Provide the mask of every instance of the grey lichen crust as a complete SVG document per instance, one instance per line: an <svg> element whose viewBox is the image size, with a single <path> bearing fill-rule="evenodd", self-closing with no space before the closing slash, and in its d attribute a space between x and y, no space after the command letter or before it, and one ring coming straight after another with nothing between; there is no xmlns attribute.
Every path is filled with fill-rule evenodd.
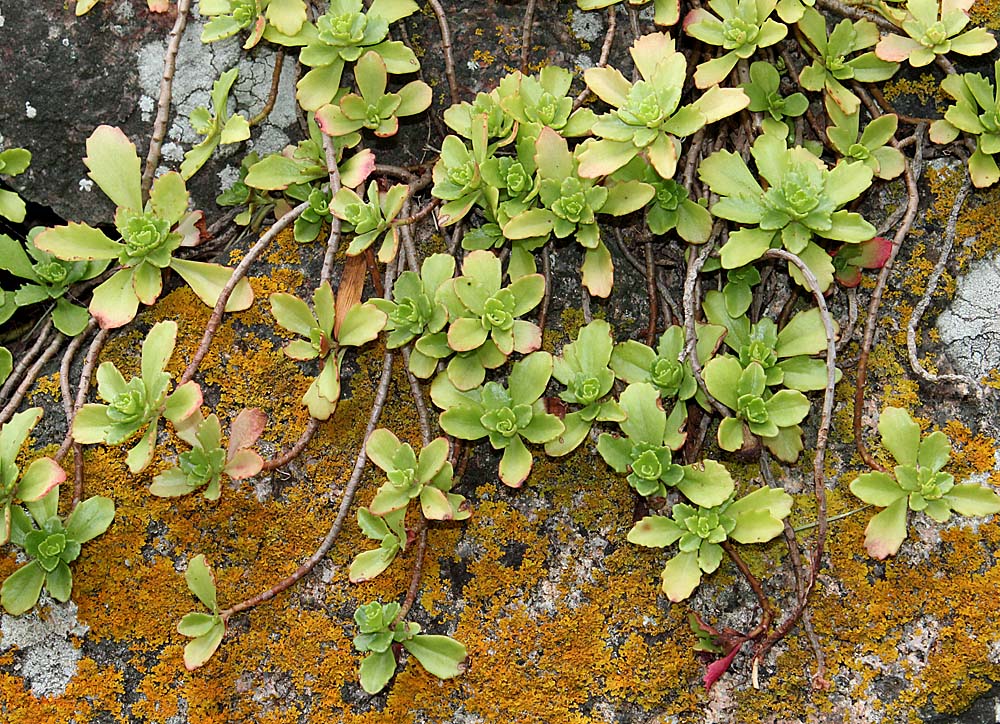
<svg viewBox="0 0 1000 724"><path fill-rule="evenodd" d="M62 695L76 671L82 653L72 639L85 635L90 628L76 618L77 606L71 602L61 604L43 598L40 605L27 614L17 617L0 614L0 654L15 647L19 653L20 673L36 697Z"/></svg>
<svg viewBox="0 0 1000 724"><path fill-rule="evenodd" d="M997 368L1000 363L1000 259L986 259L974 263L965 275L959 278L954 298L949 306L939 317L937 326L949 357L960 372L977 379Z"/></svg>
<svg viewBox="0 0 1000 724"><path fill-rule="evenodd" d="M172 168L181 163L185 151L202 140L193 130L188 120L190 113L199 106L209 107L212 84L226 70L238 65L239 75L230 98L230 112L240 111L249 118L258 113L266 103L277 53L270 48L258 47L252 55L241 53L240 38L236 37L204 45L200 39L204 22L195 15L187 24L178 53L172 89L173 102L171 118L163 148L164 161ZM285 129L295 123L294 67L291 63L282 67L282 82L272 113L255 130L247 148L265 154L279 151L290 141ZM141 92L139 105L143 121L152 122L160 89L166 45L164 41L158 40L143 45L138 52L139 83ZM220 190L233 180L238 164L237 146L222 148L216 153L233 156L233 173L220 172ZM166 165L160 171L170 170Z"/></svg>

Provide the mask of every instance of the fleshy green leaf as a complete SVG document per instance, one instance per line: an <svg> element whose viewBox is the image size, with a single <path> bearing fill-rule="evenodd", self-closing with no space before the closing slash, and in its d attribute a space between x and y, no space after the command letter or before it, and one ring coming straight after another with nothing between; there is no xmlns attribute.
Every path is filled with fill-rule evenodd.
<svg viewBox="0 0 1000 724"><path fill-rule="evenodd" d="M101 125L91 134L86 143L87 155L83 160L89 170L88 174L116 205L136 211L142 210L142 204L140 186L140 162L134 145L120 129L106 125Z"/></svg>
<svg viewBox="0 0 1000 724"><path fill-rule="evenodd" d="M450 637L438 635L419 635L403 641L403 646L409 653L413 655L428 672L441 679L452 678L462 673L465 669L464 663L467 658L467 651L464 645Z"/></svg>
<svg viewBox="0 0 1000 724"><path fill-rule="evenodd" d="M901 497L873 517L866 528L865 547L870 556L879 559L883 559L898 552L900 546L906 535L906 518L908 507L906 497Z"/></svg>
<svg viewBox="0 0 1000 724"><path fill-rule="evenodd" d="M900 408L890 407L883 410L879 420L878 427L884 445L900 464L913 466L917 465L917 459L920 442L920 427L911 417L907 411Z"/></svg>
<svg viewBox="0 0 1000 724"><path fill-rule="evenodd" d="M84 543L104 533L110 525L114 517L115 511L114 502L109 498L101 496L94 496L78 504L66 520L65 527L67 538L78 543Z"/></svg>
<svg viewBox="0 0 1000 724"><path fill-rule="evenodd" d="M359 676L362 687L368 694L376 694L386 686L394 673L396 668L396 661L391 649L381 652L372 652L365 657L359 668Z"/></svg>
<svg viewBox="0 0 1000 724"><path fill-rule="evenodd" d="M172 259L170 265L188 284L199 298L209 307L215 306L223 289L229 281L233 273L232 269L218 264L188 260ZM229 312L244 311L253 304L253 292L248 280L244 278L237 283L226 304L225 311Z"/></svg>
<svg viewBox="0 0 1000 724"><path fill-rule="evenodd" d="M33 561L19 569L6 578L0 588L0 603L7 612L11 615L17 616L31 609L38 600L46 576L44 571L37 561Z"/></svg>
<svg viewBox="0 0 1000 724"><path fill-rule="evenodd" d="M218 611L216 592L216 586L213 574L207 563L203 554L199 554L190 560L184 576L189 589L207 608L214 612Z"/></svg>
<svg viewBox="0 0 1000 724"><path fill-rule="evenodd" d="M698 552L681 552L668 561L661 574L661 588L671 601L676 603L688 598L701 581L701 572L698 562Z"/></svg>
<svg viewBox="0 0 1000 724"><path fill-rule="evenodd" d="M990 515L1000 512L1000 496L994 491L983 485L968 483L954 486L950 491L943 496L951 506L954 511L964 516L983 516Z"/></svg>
<svg viewBox="0 0 1000 724"><path fill-rule="evenodd" d="M184 651L184 660L186 669L192 671L205 664L217 649L221 642L225 632L225 624L219 618L216 623L207 634L195 638L186 645Z"/></svg>

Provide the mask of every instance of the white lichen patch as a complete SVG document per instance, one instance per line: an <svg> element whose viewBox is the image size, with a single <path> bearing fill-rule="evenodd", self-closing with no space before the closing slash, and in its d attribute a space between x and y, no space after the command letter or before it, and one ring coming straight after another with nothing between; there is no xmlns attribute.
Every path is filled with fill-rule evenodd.
<svg viewBox="0 0 1000 724"><path fill-rule="evenodd" d="M239 67L239 76L230 95L228 113L241 113L249 119L263 108L269 95L276 53L261 46L250 58L241 53L242 38L235 37L205 45L200 40L204 22L194 18L188 24L179 48L172 88L172 122L167 132L164 157L172 163L179 163L183 158L183 153L202 140L189 123L188 117L195 108L202 106L211 109L211 91L213 83L224 72L235 66ZM254 128L250 147L264 154L281 150L290 140L284 130L296 122L294 91L294 64L286 63L283 67L280 88L272 111L266 120ZM139 109L144 120L152 120L159 93L166 47L164 41L154 41L143 46L138 53L138 70L140 91ZM238 146L221 146L217 152L223 155L235 153ZM166 155L169 144L173 144L171 157Z"/></svg>
<svg viewBox="0 0 1000 724"><path fill-rule="evenodd" d="M25 680L34 695L40 697L45 696L62 695L76 671L81 652L71 639L83 636L90 629L76 619L77 606L71 602L60 604L43 597L37 607L30 612L16 618L5 614L0 617L0 653L15 647L20 653L20 662L14 667Z"/></svg>
<svg viewBox="0 0 1000 724"><path fill-rule="evenodd" d="M596 41L602 37L604 30L604 24L600 14L596 12L586 12L574 10L570 22L570 27L571 31L576 38L588 42L592 42Z"/></svg>
<svg viewBox="0 0 1000 724"><path fill-rule="evenodd" d="M997 368L1000 363L1000 259L986 259L974 263L966 274L958 279L955 295L949 307L939 317L937 326L948 356L959 371L974 378L980 378Z"/></svg>

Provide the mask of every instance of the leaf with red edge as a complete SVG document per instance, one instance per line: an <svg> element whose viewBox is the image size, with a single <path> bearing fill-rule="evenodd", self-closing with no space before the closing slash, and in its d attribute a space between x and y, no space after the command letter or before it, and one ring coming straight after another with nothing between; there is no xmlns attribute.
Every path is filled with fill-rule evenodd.
<svg viewBox="0 0 1000 724"><path fill-rule="evenodd" d="M715 661L709 665L703 678L703 682L708 692L713 685L728 669L746 641L744 640L734 645L730 651L722 658Z"/></svg>
<svg viewBox="0 0 1000 724"><path fill-rule="evenodd" d="M883 267L890 257L893 243L892 239L884 237L873 237L871 240L858 244L852 260L857 265L867 269L878 269Z"/></svg>
<svg viewBox="0 0 1000 724"><path fill-rule="evenodd" d="M237 451L248 448L254 444L263 432L267 421L267 415L257 408L249 408L241 411L233 421L230 428L229 441L227 460L232 460Z"/></svg>
<svg viewBox="0 0 1000 724"><path fill-rule="evenodd" d="M835 276L840 284L849 288L857 286L861 280L861 269L879 269L883 267L891 255L893 243L892 239L877 236L868 241L857 244L845 244L834 255Z"/></svg>

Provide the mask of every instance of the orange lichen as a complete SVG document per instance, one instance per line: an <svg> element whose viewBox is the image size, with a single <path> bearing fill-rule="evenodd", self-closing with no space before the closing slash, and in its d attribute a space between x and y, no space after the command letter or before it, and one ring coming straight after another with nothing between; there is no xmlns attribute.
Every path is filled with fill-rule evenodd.
<svg viewBox="0 0 1000 724"><path fill-rule="evenodd" d="M113 497L118 511L109 533L87 544L74 567L74 597L91 643L64 695L37 701L10 670L15 653L0 654L0 710L11 724L71 721L161 722L178 715L193 723L336 721L346 724L452 720L458 710L483 721L588 724L639 716L699 723L721 695L705 695L685 605L670 605L659 591L659 572L671 552L632 546L624 540L634 518L635 498L627 483L587 449L557 460L539 453L525 489L515 491L471 473L457 486L475 505L469 522L431 525L415 616L430 633L451 633L469 647L469 672L441 683L410 659L382 698L359 697L351 615L358 602L402 600L415 562L412 547L376 580L355 587L346 582L346 569L357 552L374 547L350 518L338 543L313 574L258 609L234 618L220 651L200 671L185 672L177 620L200 605L185 587L181 571L191 557L203 552L215 570L223 607L264 590L288 574L314 550L332 522L366 425L384 350L376 345L358 354L345 381L345 399L297 460L269 476L226 486L216 504L196 495L164 501L148 494L149 481L185 447L166 425L158 459L142 476L128 475L122 449L94 446L85 452L87 493ZM810 689L811 647L799 628L762 663L760 692L743 688L747 658L737 658L726 692L730 721L748 722L821 720L848 698L873 700L882 721L907 723L920 707L957 712L1000 675L989 648L1000 632L983 601L1000 595L1000 571L991 552L1000 546L1000 525L958 518L940 529L940 540L923 541L914 526L900 556L878 564L863 554L864 529L873 510L832 522L825 558L810 617L838 689L826 694ZM273 325L266 296L289 289L308 297L309 283L295 264L301 249L286 232L266 255L275 271L251 279L258 302L248 311L227 317L197 377L226 423L243 407L258 406L270 417L260 448L269 456L293 443L309 420L300 398L317 368L288 359L280 350L290 336ZM890 319L871 357L869 391L879 405L898 404L920 413L921 389L907 374L905 326L931 267L917 253L905 287L890 289L883 312ZM176 375L189 361L210 313L185 287L166 296L137 328L114 336L104 354L128 376L137 372L141 330L160 317L180 320L177 351L168 369ZM955 442L951 471L958 475L995 473L995 440L957 420L942 425ZM790 609L788 564L782 541L745 548L745 559L785 615ZM861 467L851 445L841 445L830 452L825 465L831 516L860 506L846 488ZM382 424L416 445L420 434L399 359ZM791 522L801 526L815 520L809 453L793 468L772 467L776 477L801 487ZM848 368L837 394L834 446L851 437L852 379ZM582 315L569 309L560 316L562 331L547 330L546 346L554 352L582 326ZM711 592L737 585L729 562L703 584ZM354 506L367 504L385 477L370 468ZM731 464L742 491L761 480L754 464ZM985 234L988 212L975 209L959 230ZM911 684L892 698L872 695L895 674ZM931 213L941 225L948 184L931 175L941 192ZM496 461L480 446L470 467L491 471ZM10 555L0 559L0 578L17 568ZM892 463L866 429L876 458ZM56 395L58 379L51 377L47 393ZM911 547L929 551L924 557L908 555ZM926 430L942 422L922 418ZM800 532L807 545L816 533Z"/></svg>

